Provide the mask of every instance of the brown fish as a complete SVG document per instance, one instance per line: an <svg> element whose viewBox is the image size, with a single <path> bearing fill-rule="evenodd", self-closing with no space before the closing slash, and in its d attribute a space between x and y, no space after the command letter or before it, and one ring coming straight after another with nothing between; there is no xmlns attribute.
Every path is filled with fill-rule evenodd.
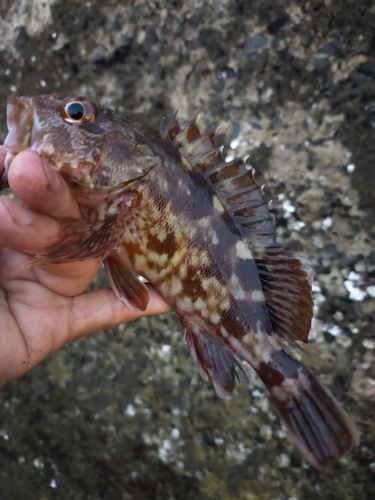
<svg viewBox="0 0 375 500"><path fill-rule="evenodd" d="M55 94L36 97L10 98L8 106L8 135L4 144L8 150L7 166L12 156L27 148L35 150L66 180L81 208L82 219L61 218L61 232L57 242L34 259L33 264L47 261L57 263L101 257L112 287L118 298L130 307L145 310L149 299L148 289L136 276L141 275L155 287L181 318L183 337L204 380L211 379L219 397L228 397L236 384L236 356L247 361L262 379L278 412L288 428L291 439L308 462L320 471L327 471L346 452L359 443L359 435L347 414L329 391L300 363L285 351L286 343L307 342L312 317L311 266L304 254L285 250L277 241L267 202L263 199L262 190L254 181L254 173L241 158L226 163L214 143L214 132L201 135L196 119L183 128L175 117L161 123L159 134L131 118L121 116L80 96L62 99Z"/></svg>

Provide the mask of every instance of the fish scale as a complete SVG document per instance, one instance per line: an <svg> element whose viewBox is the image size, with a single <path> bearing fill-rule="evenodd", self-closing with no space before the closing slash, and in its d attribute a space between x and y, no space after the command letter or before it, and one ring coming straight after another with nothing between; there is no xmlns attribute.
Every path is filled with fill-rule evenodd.
<svg viewBox="0 0 375 500"><path fill-rule="evenodd" d="M269 391L271 400L287 428L291 439L307 461L320 471L328 471L340 457L359 442L359 436L348 415L330 392L299 362L287 350L286 344L295 345L297 341L307 342L311 324L313 304L311 294L312 270L307 257L302 253L288 251L278 244L268 204L263 197L263 188L255 183L253 169L246 165L246 157L225 162L215 142L215 130L201 135L198 116L182 128L176 114L161 123L159 132L153 131L133 118L121 116L81 96L62 99L57 95L11 98L8 105L8 134L5 145L9 153L8 166L14 155L30 147L38 152L51 167L61 172L80 207L82 219L65 218L59 221L61 230L56 242L31 260L30 266L46 262L59 263L101 257L111 285L117 297L131 308L145 310L149 300L148 288L137 276L142 276L154 286L181 318L182 336L203 379L212 381L217 394L222 398L231 395L237 379L238 358L247 361L258 374ZM69 114L72 104L75 116Z"/></svg>

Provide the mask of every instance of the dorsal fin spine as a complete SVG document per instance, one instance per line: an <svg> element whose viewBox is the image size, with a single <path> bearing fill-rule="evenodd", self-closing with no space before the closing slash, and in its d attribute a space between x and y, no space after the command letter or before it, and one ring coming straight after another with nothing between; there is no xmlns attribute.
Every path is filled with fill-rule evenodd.
<svg viewBox="0 0 375 500"><path fill-rule="evenodd" d="M201 136L198 124L200 115L199 114L188 123L177 135L173 141L180 147L190 143Z"/></svg>
<svg viewBox="0 0 375 500"><path fill-rule="evenodd" d="M173 142L175 138L181 129L180 125L177 119L178 114L180 110L176 110L176 112L168 119L162 119L159 129L160 133L164 139L168 140L172 142Z"/></svg>
<svg viewBox="0 0 375 500"><path fill-rule="evenodd" d="M208 153L202 156L196 161L195 165L196 167L204 172L212 165L216 165L216 164L221 162L221 151L219 147L213 149Z"/></svg>
<svg viewBox="0 0 375 500"><path fill-rule="evenodd" d="M237 198L242 199L242 197L245 197L252 193L253 191L261 189L259 185L253 184L255 185L246 186L238 189L233 193L230 192L228 193L223 194L222 198L225 200L225 203L230 203L233 208L236 205L232 205L230 201L232 197L233 198Z"/></svg>
<svg viewBox="0 0 375 500"><path fill-rule="evenodd" d="M268 203L266 200L262 200L264 201L261 201L257 204L252 205L251 209L253 210L259 208L260 208L263 206L268 205ZM236 213L241 210L243 211L244 210L248 209L248 207L242 207L239 209L234 209L232 205L232 210L234 211L235 215L237 215L241 216L241 214Z"/></svg>
<svg viewBox="0 0 375 500"><path fill-rule="evenodd" d="M222 161L222 146L216 147L215 144L215 136L220 127L216 127L208 131L204 134L200 134L196 120L194 120L188 124L181 133L181 138L177 136L173 143L180 148L180 153L186 157L192 165L202 171L202 172ZM194 136L188 133L192 126L194 129ZM208 157L212 154L211 158L214 158L211 164Z"/></svg>
<svg viewBox="0 0 375 500"><path fill-rule="evenodd" d="M216 173L224 168L227 168L232 167L238 165L238 167L240 167L245 164L249 156L250 155L245 155L245 156L238 158L236 158L228 162L222 161L217 165L205 172L205 175L207 178L212 175Z"/></svg>
<svg viewBox="0 0 375 500"><path fill-rule="evenodd" d="M212 148L214 145L214 131L211 132L199 137L194 141L189 143L185 146L180 149L181 154L189 157L193 166L196 166L197 161L208 152L211 152ZM203 154L202 151L204 145L208 145L207 152Z"/></svg>
<svg viewBox="0 0 375 500"><path fill-rule="evenodd" d="M262 218L251 217L247 217L245 221L241 222L240 221L240 226L244 228L252 226L257 224L261 224L268 221L272 221L272 218L268 218L260 217ZM268 234L270 233L261 233L263 235Z"/></svg>

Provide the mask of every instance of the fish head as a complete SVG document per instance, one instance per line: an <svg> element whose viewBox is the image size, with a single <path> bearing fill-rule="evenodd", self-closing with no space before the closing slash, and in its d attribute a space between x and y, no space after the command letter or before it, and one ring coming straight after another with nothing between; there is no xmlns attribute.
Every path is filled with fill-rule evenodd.
<svg viewBox="0 0 375 500"><path fill-rule="evenodd" d="M8 134L4 143L8 154L5 163L5 172L0 182L1 188L7 184L7 171L14 156L24 150L29 149L38 152L49 166L58 171L65 177L89 188L114 186L126 183L140 176L142 172L142 158L135 157L132 137L130 131L131 127L128 122L107 108L96 104L88 98L81 96L62 98L57 94L20 97L13 96L8 100L7 115Z"/></svg>

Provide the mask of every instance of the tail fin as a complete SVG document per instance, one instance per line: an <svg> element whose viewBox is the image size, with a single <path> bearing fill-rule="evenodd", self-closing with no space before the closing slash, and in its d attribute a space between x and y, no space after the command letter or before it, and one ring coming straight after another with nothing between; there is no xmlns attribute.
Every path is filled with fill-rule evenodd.
<svg viewBox="0 0 375 500"><path fill-rule="evenodd" d="M277 351L268 363L262 363L259 374L270 392L271 399L281 417L288 429L292 441L309 463L321 472L326 472L347 452L353 447L358 445L360 437L354 425L341 405L334 397L329 390L319 383L315 377L301 364L282 351Z"/></svg>

